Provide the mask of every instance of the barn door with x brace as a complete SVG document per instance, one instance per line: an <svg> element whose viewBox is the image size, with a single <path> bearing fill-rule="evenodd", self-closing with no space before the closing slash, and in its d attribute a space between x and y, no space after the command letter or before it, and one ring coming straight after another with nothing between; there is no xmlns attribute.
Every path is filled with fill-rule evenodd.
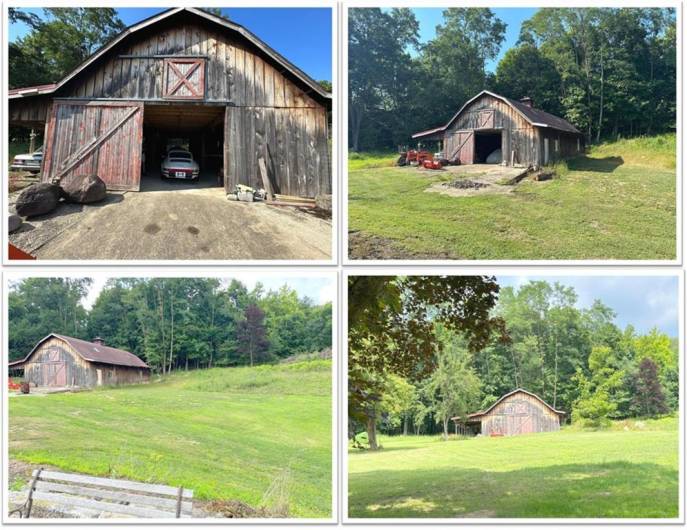
<svg viewBox="0 0 687 530"><path fill-rule="evenodd" d="M494 109L483 109L476 112L476 128L481 129L490 129L494 128L494 122L495 124L494 115Z"/></svg>
<svg viewBox="0 0 687 530"><path fill-rule="evenodd" d="M453 131L451 141L451 150L448 157L448 160L453 160L457 157L461 164L472 164L474 161L474 132L470 130Z"/></svg>
<svg viewBox="0 0 687 530"><path fill-rule="evenodd" d="M164 61L164 84L163 97L166 99L204 99L205 95L205 59L201 58L166 58Z"/></svg>
<svg viewBox="0 0 687 530"><path fill-rule="evenodd" d="M60 183L79 175L97 175L105 182L108 189L117 190L138 190L140 185L141 165L141 154L143 131L143 104L136 102L110 102L79 100L63 100L55 99L46 129L45 154L42 181Z"/></svg>

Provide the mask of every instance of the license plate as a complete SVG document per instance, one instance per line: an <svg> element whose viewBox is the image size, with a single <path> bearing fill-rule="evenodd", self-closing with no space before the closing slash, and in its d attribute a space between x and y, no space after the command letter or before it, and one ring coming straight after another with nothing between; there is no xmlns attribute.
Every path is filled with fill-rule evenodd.
<svg viewBox="0 0 687 530"><path fill-rule="evenodd" d="M186 175L186 173L185 172L181 172L177 171L176 173L175 171L175 177L185 177Z"/></svg>

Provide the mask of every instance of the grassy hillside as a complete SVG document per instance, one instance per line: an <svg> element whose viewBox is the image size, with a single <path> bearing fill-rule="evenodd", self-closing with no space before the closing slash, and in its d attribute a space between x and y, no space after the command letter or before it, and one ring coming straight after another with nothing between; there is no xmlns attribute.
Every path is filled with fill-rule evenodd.
<svg viewBox="0 0 687 530"><path fill-rule="evenodd" d="M570 160L557 167L558 178L544 182L524 181L507 194L484 194L467 197L453 197L424 191L432 184L446 178L446 173L393 167L394 156L353 154L349 164L349 223L352 258L364 258L374 251L376 258L527 259L674 259L676 252L676 208L675 135L664 135L607 143L593 147L587 155Z"/></svg>
<svg viewBox="0 0 687 530"><path fill-rule="evenodd" d="M481 437L443 442L435 437L382 437L383 450L376 452L351 451L349 455L349 516L356 517L593 517L637 518L678 517L678 422L676 417L655 422L626 422L606 431L595 432L567 429L558 432L500 438Z"/></svg>
<svg viewBox="0 0 687 530"><path fill-rule="evenodd" d="M331 513L332 478L331 473L331 361L319 361L250 368L220 368L176 374L158 383L69 394L15 397L10 399L10 457L28 462L51 464L70 471L189 487L199 499L239 500L254 506L269 506L272 499L264 494L275 483L279 492L288 494L289 514L293 517L328 517Z"/></svg>

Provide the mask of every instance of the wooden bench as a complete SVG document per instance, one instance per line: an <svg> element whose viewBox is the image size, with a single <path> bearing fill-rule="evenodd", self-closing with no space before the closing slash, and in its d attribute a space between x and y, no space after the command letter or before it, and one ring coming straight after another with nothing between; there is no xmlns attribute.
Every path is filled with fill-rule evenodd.
<svg viewBox="0 0 687 530"><path fill-rule="evenodd" d="M48 471L41 468L33 472L27 500L21 507L11 511L9 514L18 513L20 518L29 518L34 501L46 501L63 508L80 508L141 518L192 518L192 505L193 491L181 487L177 488L169 486L67 473Z"/></svg>

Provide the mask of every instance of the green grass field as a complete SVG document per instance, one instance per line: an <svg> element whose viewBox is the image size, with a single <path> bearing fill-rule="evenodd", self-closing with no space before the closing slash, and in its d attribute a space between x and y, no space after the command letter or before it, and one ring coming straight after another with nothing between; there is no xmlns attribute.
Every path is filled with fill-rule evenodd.
<svg viewBox="0 0 687 530"><path fill-rule="evenodd" d="M674 259L676 255L676 174L675 135L632 139L594 146L587 155L557 165L557 178L546 182L522 181L510 194L485 194L467 197L453 197L424 191L432 184L446 178L446 173L394 167L397 154L351 154L349 162L349 204L350 256L355 259L375 258L530 259Z"/></svg>
<svg viewBox="0 0 687 530"><path fill-rule="evenodd" d="M209 500L239 500L252 506L269 508L270 498L264 495L275 481L279 481L280 494L288 495L289 517L327 517L331 516L332 474L331 361L318 360L284 365L249 368L221 368L177 374L157 383L68 394L14 397L10 399L10 458L37 464L50 464L69 471L187 487L193 489L195 498Z"/></svg>
<svg viewBox="0 0 687 530"><path fill-rule="evenodd" d="M349 451L349 516L357 518L393 517L400 518L425 517L594 518L674 518L678 516L678 418L667 418L656 422L626 422L606 431L593 432L566 428L559 432L499 438L482 437L444 441L431 436L381 437L383 449L377 452Z"/></svg>

